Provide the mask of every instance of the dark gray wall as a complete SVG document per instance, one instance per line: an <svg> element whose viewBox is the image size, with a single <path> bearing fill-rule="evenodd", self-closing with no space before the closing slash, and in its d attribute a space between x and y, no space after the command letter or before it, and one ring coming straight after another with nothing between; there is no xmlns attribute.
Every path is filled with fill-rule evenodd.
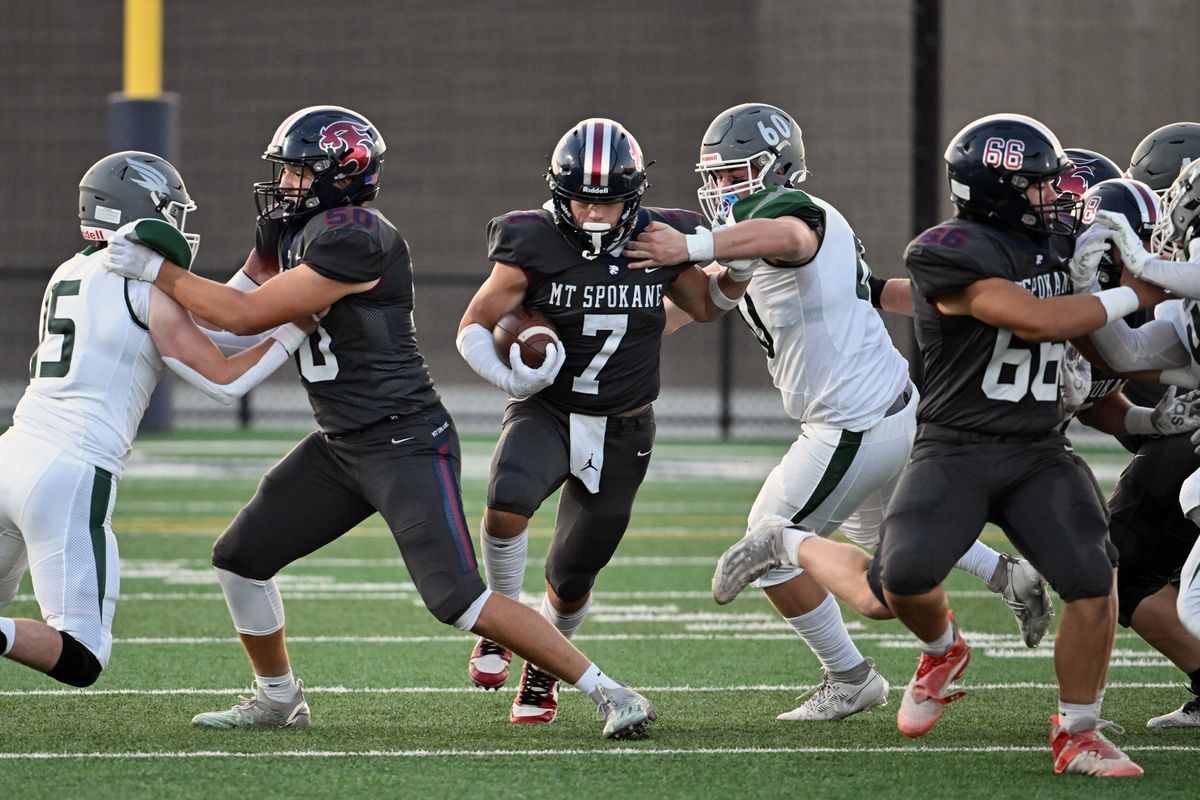
<svg viewBox="0 0 1200 800"><path fill-rule="evenodd" d="M483 229L489 217L513 208L537 206L545 199L544 158L563 130L584 116L611 116L634 132L653 165L650 204L695 206L693 165L699 136L716 112L739 101L760 100L783 106L802 124L813 174L805 188L839 206L857 230L877 274L899 275L902 249L911 235L911 4L902 0L749 0L745 2L614 0L589 5L540 2L242 2L166 2L164 87L181 95L178 164L200 209L188 223L204 235L199 269L222 277L237 265L252 242L254 210L249 185L267 174L258 156L280 119L302 105L338 102L368 115L390 145L379 205L409 239L418 269L418 323L423 347L438 381L467 383L474 379L453 350L453 333L473 287L421 286L422 275L486 275ZM1171 66L1193 52L1200 7L1194 0L1071 0L1067 2L945 0L942 139L976 116L1003 110L1032 114L1056 129L1065 145L1098 149L1122 164L1144 133L1169 121L1200 118L1200 84L1173 76ZM11 268L52 268L78 247L74 210L77 178L105 151L105 96L121 88L121 3L19 3L0 29L0 141L5 142L0 248L0 330L9 346L0 353L0 381L19 380L35 338L39 279L16 279ZM665 371L668 385L712 384L712 360L694 356L714 346L715 330L695 327L668 343ZM736 382L742 386L770 386L756 344L738 331ZM892 327L904 345L903 323Z"/></svg>

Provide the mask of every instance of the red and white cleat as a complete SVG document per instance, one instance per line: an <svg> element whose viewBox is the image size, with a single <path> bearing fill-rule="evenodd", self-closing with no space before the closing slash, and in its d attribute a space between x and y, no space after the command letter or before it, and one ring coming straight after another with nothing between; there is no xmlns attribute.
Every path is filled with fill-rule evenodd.
<svg viewBox="0 0 1200 800"><path fill-rule="evenodd" d="M519 688L510 711L510 721L514 723L551 723L556 716L558 704L558 679L552 675L526 663L523 668Z"/></svg>
<svg viewBox="0 0 1200 800"><path fill-rule="evenodd" d="M476 685L486 690L499 690L505 683L509 674L512 651L499 644L481 637L477 641L470 658L468 668L469 677Z"/></svg>
<svg viewBox="0 0 1200 800"><path fill-rule="evenodd" d="M1099 729L1085 730L1072 735L1058 724L1058 718L1055 714L1051 719L1051 740L1055 774L1070 773L1106 777L1138 777L1144 774L1143 769L1133 761L1102 734Z"/></svg>
<svg viewBox="0 0 1200 800"><path fill-rule="evenodd" d="M948 616L955 633L954 643L945 655L936 658L922 653L913 678L905 689L897 717L897 726L901 733L912 738L920 737L933 728L942 716L944 706L965 696L965 690L946 694L949 684L959 678L965 670L970 660L970 649L954 624L953 611Z"/></svg>

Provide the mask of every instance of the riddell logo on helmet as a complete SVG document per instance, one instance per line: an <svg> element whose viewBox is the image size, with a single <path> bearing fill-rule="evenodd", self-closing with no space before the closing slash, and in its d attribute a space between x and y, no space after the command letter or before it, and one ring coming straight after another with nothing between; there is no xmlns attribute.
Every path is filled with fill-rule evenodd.
<svg viewBox="0 0 1200 800"><path fill-rule="evenodd" d="M600 187L586 186L587 185L581 187L581 192L592 194L608 194L609 191L608 187Z"/></svg>
<svg viewBox="0 0 1200 800"><path fill-rule="evenodd" d="M718 162L722 160L720 154L716 153L706 153L701 155L700 160L701 164L702 163Z"/></svg>
<svg viewBox="0 0 1200 800"><path fill-rule="evenodd" d="M341 120L329 124L321 129L318 145L344 167L343 175L355 175L364 171L370 162L372 142L369 126L347 120Z"/></svg>

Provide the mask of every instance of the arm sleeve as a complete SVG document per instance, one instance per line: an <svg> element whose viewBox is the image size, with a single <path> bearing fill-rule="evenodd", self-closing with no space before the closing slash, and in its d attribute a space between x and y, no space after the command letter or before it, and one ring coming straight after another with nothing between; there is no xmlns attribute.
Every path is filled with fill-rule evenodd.
<svg viewBox="0 0 1200 800"><path fill-rule="evenodd" d="M289 323L278 328L269 335L276 341L259 360L235 380L227 384L219 384L212 381L180 360L170 357L163 357L164 363L176 374L211 398L225 405L231 404L263 381L285 362L307 337L300 329Z"/></svg>
<svg viewBox="0 0 1200 800"><path fill-rule="evenodd" d="M241 336L222 330L217 330L201 326L199 327L217 347L223 355L228 356L236 354L252 347L270 335L270 331L248 336ZM244 292L255 290L259 285L240 268L225 284Z"/></svg>
<svg viewBox="0 0 1200 800"><path fill-rule="evenodd" d="M475 372L490 383L503 391L511 393L512 369L497 356L492 333L478 323L472 323L464 328L458 335L456 344L462 356Z"/></svg>
<svg viewBox="0 0 1200 800"><path fill-rule="evenodd" d="M1183 262L1151 259L1143 265L1141 278L1182 297L1196 299L1200 299L1200 265L1193 262Z"/></svg>
<svg viewBox="0 0 1200 800"><path fill-rule="evenodd" d="M1090 338L1100 355L1111 369L1117 372L1164 369L1185 366L1190 363L1190 355L1180 340L1173 324L1167 320L1155 320L1133 330L1122 320L1118 320L1091 333Z"/></svg>

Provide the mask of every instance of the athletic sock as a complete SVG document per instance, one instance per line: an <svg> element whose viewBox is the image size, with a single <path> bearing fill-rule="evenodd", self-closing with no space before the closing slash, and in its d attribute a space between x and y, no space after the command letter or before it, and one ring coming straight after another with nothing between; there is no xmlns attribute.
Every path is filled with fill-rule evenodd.
<svg viewBox="0 0 1200 800"><path fill-rule="evenodd" d="M519 599L524 577L528 548L528 528L511 539L496 538L488 534L485 528L481 525L481 538L482 552L488 585L493 591L515 600Z"/></svg>
<svg viewBox="0 0 1200 800"><path fill-rule="evenodd" d="M1187 674L1190 683L1188 688L1193 694L1200 695L1200 668Z"/></svg>
<svg viewBox="0 0 1200 800"><path fill-rule="evenodd" d="M953 623L949 623L944 633L935 640L930 642L919 640L920 649L927 655L937 658L944 656L950 650L954 643L956 638L956 631Z"/></svg>
<svg viewBox="0 0 1200 800"><path fill-rule="evenodd" d="M1097 698L1093 706L1093 710L1094 716L1098 719L1102 718L1102 708L1105 695L1106 687L1101 687L1097 696Z"/></svg>
<svg viewBox="0 0 1200 800"><path fill-rule="evenodd" d="M566 639L571 639L582 624L590 608L591 597L589 596L582 607L573 612L562 612L554 608L547 595L543 595L540 612Z"/></svg>
<svg viewBox="0 0 1200 800"><path fill-rule="evenodd" d="M825 670L831 673L846 673L865 663L864 658L853 642L846 628L837 603L833 596L827 594L825 600L812 611L797 617L787 618L788 622L818 658Z"/></svg>
<svg viewBox="0 0 1200 800"><path fill-rule="evenodd" d="M256 676L256 682L259 689L268 699L281 703L291 701L295 696L299 688L290 669L285 675L274 677Z"/></svg>
<svg viewBox="0 0 1200 800"><path fill-rule="evenodd" d="M816 535L814 532L790 526L783 530L782 537L788 560L786 564L796 566L797 552L800 545L807 539Z"/></svg>
<svg viewBox="0 0 1200 800"><path fill-rule="evenodd" d="M956 562L955 567L973 575L991 586L990 582L998 567L1004 563L1000 558L1000 554L977 539L965 554Z"/></svg>
<svg viewBox="0 0 1200 800"><path fill-rule="evenodd" d="M603 688L614 688L622 685L608 676L593 663L589 663L582 676L573 685L599 706L600 699L598 689Z"/></svg>
<svg viewBox="0 0 1200 800"><path fill-rule="evenodd" d="M15 626L15 622L12 618L0 617L0 656L7 656L12 649L15 642L16 631Z"/></svg>
<svg viewBox="0 0 1200 800"><path fill-rule="evenodd" d="M1067 703L1060 700L1058 704L1059 724L1062 728L1067 730L1069 734L1074 735L1081 732L1094 729L1097 723L1097 717L1094 710L1094 704L1077 704Z"/></svg>

